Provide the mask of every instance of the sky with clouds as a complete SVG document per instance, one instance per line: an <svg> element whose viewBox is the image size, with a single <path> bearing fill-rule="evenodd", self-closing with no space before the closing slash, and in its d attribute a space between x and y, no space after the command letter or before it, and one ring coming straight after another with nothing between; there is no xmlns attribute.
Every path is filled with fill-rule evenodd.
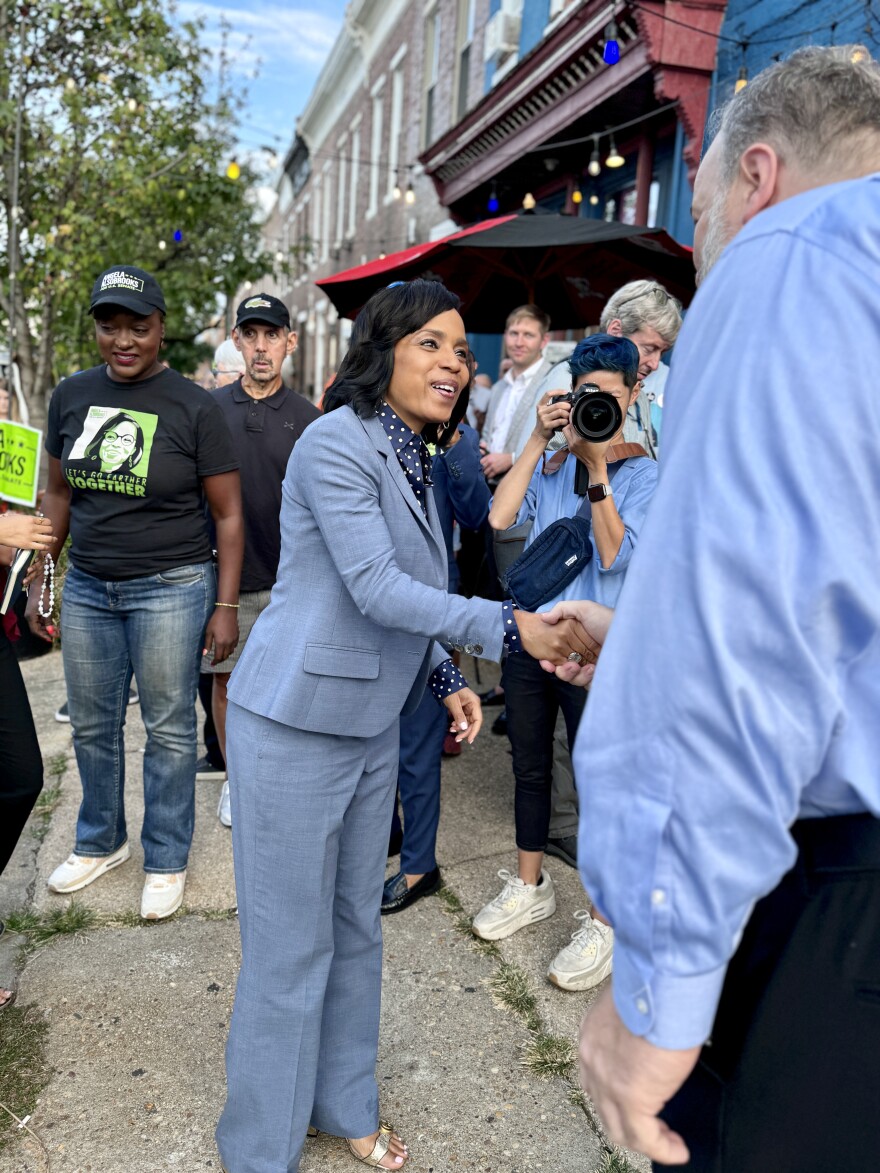
<svg viewBox="0 0 880 1173"><path fill-rule="evenodd" d="M241 116L240 138L244 151L256 151L263 144L273 146L282 156L292 140L296 118L304 108L314 84L342 25L346 0L295 0L292 4L238 0L178 0L177 11L180 18L186 20L202 17L206 22L201 41L216 53L222 44L221 26L224 19L230 27L227 43L233 76L248 92L247 105Z"/></svg>

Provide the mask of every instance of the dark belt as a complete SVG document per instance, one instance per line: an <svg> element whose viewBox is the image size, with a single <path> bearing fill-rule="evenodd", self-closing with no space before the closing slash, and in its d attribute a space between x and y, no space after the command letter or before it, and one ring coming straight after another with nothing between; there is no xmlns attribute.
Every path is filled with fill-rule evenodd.
<svg viewBox="0 0 880 1173"><path fill-rule="evenodd" d="M880 871L880 820L869 813L798 820L790 829L799 850L798 867L809 873Z"/></svg>

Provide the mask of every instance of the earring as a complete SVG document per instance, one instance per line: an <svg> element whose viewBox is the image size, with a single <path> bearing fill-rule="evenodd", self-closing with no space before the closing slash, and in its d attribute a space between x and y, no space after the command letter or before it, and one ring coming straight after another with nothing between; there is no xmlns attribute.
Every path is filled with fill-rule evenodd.
<svg viewBox="0 0 880 1173"><path fill-rule="evenodd" d="M442 426L444 431L448 430L450 426L451 422L451 418L445 422Z"/></svg>

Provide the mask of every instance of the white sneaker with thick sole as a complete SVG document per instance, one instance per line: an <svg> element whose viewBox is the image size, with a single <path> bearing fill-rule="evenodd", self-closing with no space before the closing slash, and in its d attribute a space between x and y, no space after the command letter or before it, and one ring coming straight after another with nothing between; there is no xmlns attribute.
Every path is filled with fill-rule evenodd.
<svg viewBox="0 0 880 1173"><path fill-rule="evenodd" d="M170 874L148 873L146 879L142 895L141 912L142 919L151 920L165 919L179 909L182 903L186 878L186 871Z"/></svg>
<svg viewBox="0 0 880 1173"><path fill-rule="evenodd" d="M232 827L231 801L229 786L229 780L225 781L221 790L217 813L219 821L224 827Z"/></svg>
<svg viewBox="0 0 880 1173"><path fill-rule="evenodd" d="M47 885L50 891L60 894L65 894L77 891L85 887L107 872L127 861L130 856L130 848L127 841L111 855L99 857L87 857L72 853L67 860L56 868L48 879Z"/></svg>
<svg viewBox="0 0 880 1173"><path fill-rule="evenodd" d="M537 885L527 884L505 869L500 869L498 875L505 883L500 894L481 909L474 919L472 927L475 934L483 939L496 940L507 938L525 926L544 920L555 913L556 903L553 881L545 870L541 870L541 883Z"/></svg>
<svg viewBox="0 0 880 1173"><path fill-rule="evenodd" d="M612 971L614 932L610 926L592 918L588 911L581 910L574 913L575 919L586 923L572 935L571 940L555 957L548 970L548 978L551 983L563 989L575 991L589 990L600 984Z"/></svg>

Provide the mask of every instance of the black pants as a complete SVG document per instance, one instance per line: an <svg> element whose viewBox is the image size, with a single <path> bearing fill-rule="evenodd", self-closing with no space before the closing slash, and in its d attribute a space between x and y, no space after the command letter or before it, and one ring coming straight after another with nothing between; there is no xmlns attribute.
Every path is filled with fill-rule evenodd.
<svg viewBox="0 0 880 1173"><path fill-rule="evenodd" d="M663 1118L685 1138L692 1155L691 1163L674 1169L705 1173L840 1173L880 1168L880 1105L878 1071L880 1060L880 821L866 815L799 821L792 830L800 850L796 865L773 892L757 904L727 974L712 1034L695 1071L663 1111Z"/></svg>
<svg viewBox="0 0 880 1173"><path fill-rule="evenodd" d="M212 709L213 673L201 672L199 676L198 693L205 715L205 719L203 727L203 741L205 745L207 759L214 768L225 769L225 762L220 747L213 718Z"/></svg>
<svg viewBox="0 0 880 1173"><path fill-rule="evenodd" d="M516 847L526 851L543 851L546 846L550 819L554 729L560 708L566 725L569 747L573 746L575 736L587 695L584 689L567 683L542 669L539 662L525 652L509 655L505 662L502 679L505 691L508 734L511 743L515 786Z"/></svg>
<svg viewBox="0 0 880 1173"><path fill-rule="evenodd" d="M4 631L0 626L0 874L4 870L18 841L29 814L42 788L43 770L41 754L25 687L15 653Z"/></svg>

